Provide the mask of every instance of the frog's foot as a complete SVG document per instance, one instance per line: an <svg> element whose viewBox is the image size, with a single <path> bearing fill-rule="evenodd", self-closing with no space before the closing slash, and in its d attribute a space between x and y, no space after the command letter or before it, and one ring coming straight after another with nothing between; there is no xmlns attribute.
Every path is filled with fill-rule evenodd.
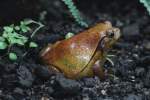
<svg viewBox="0 0 150 100"><path fill-rule="evenodd" d="M107 75L106 76L110 79L112 79L115 80L119 78L115 75L115 71L111 68L107 69L106 68L106 73Z"/></svg>
<svg viewBox="0 0 150 100"><path fill-rule="evenodd" d="M120 79L118 77L113 74L107 74L108 77L114 80Z"/></svg>
<svg viewBox="0 0 150 100"><path fill-rule="evenodd" d="M113 67L115 65L113 61L112 62L111 57L114 57L116 55L107 55L106 59Z"/></svg>
<svg viewBox="0 0 150 100"><path fill-rule="evenodd" d="M93 70L94 74L100 78L101 79L105 79L107 75L106 72L102 66L100 60L98 60L98 62L97 60L93 66Z"/></svg>

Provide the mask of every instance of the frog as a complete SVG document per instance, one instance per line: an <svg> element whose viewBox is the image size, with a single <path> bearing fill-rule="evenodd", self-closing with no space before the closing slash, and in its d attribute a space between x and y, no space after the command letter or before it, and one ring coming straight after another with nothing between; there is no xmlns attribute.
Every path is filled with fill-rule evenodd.
<svg viewBox="0 0 150 100"><path fill-rule="evenodd" d="M105 70L103 66L106 61L106 57L111 47L117 42L120 37L120 29L112 26L111 22L109 21L103 21L105 22L101 22L86 30L79 33L68 39L60 40L53 44L49 44L44 48L42 49L40 53L40 57L43 63L47 65L50 72L59 73L65 74L63 75L66 77L72 79L80 79L84 77L90 77L97 76L102 79L104 79L106 76Z"/></svg>

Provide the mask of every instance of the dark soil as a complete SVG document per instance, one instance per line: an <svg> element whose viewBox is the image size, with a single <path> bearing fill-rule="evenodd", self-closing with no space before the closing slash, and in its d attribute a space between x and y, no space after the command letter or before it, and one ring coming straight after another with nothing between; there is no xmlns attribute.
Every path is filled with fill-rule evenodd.
<svg viewBox="0 0 150 100"><path fill-rule="evenodd" d="M0 100L150 100L150 22L148 14L143 5L138 2L138 0L74 0L75 3L80 10L91 27L94 24L104 20L108 20L112 22L114 26L120 27L122 35L120 40L112 49L109 54L116 55L112 59L115 65L113 66L108 62L105 63L105 68L111 68L114 72L114 78L108 78L104 80L101 80L97 77L89 78L85 78L78 80L72 80L65 78L62 74L52 75L49 72L46 66L42 64L38 56L40 51L43 47L49 43L53 43L58 40L63 39L65 34L69 32L77 33L84 30L85 28L78 25L72 18L66 7L61 0L39 0L36 3L35 0L16 0L16 2L11 2L11 0L1 0L0 6L4 4L10 7L2 6L0 10L3 20L3 25L13 22L17 23L20 20L25 18L40 19L45 26L33 39L40 45L37 49L28 50L28 54L23 59L21 56L26 50L26 49L15 47L12 49L19 55L19 59L15 62L9 61L7 57L0 60ZM14 5L19 2L23 2L24 1L23 5ZM27 10L23 8L29 8ZM44 12L46 14L44 17Z"/></svg>

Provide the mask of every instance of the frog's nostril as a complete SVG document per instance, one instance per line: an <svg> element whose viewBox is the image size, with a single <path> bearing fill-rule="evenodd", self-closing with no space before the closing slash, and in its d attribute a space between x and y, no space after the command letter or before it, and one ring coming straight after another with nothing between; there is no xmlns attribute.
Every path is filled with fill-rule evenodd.
<svg viewBox="0 0 150 100"><path fill-rule="evenodd" d="M111 38L115 37L114 36L114 32L112 31L108 33L108 37Z"/></svg>

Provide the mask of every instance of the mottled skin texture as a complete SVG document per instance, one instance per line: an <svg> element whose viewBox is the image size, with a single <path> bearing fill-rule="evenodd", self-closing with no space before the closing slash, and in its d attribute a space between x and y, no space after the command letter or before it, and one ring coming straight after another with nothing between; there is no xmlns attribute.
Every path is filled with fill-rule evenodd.
<svg viewBox="0 0 150 100"><path fill-rule="evenodd" d="M100 23L91 28L76 35L68 39L56 42L54 45L49 45L44 49L42 51L40 56L44 62L44 63L48 64L51 70L54 69L56 69L63 73L66 77L73 79L76 79L84 77L91 77L95 75L97 75L101 78L105 77L104 76L103 65L105 61L107 52L108 50L111 46L113 44L117 41L120 35L119 33L119 29L115 28L113 28L110 22L103 22L105 23ZM112 33L113 31L114 35L112 38L108 37L108 33Z"/></svg>

